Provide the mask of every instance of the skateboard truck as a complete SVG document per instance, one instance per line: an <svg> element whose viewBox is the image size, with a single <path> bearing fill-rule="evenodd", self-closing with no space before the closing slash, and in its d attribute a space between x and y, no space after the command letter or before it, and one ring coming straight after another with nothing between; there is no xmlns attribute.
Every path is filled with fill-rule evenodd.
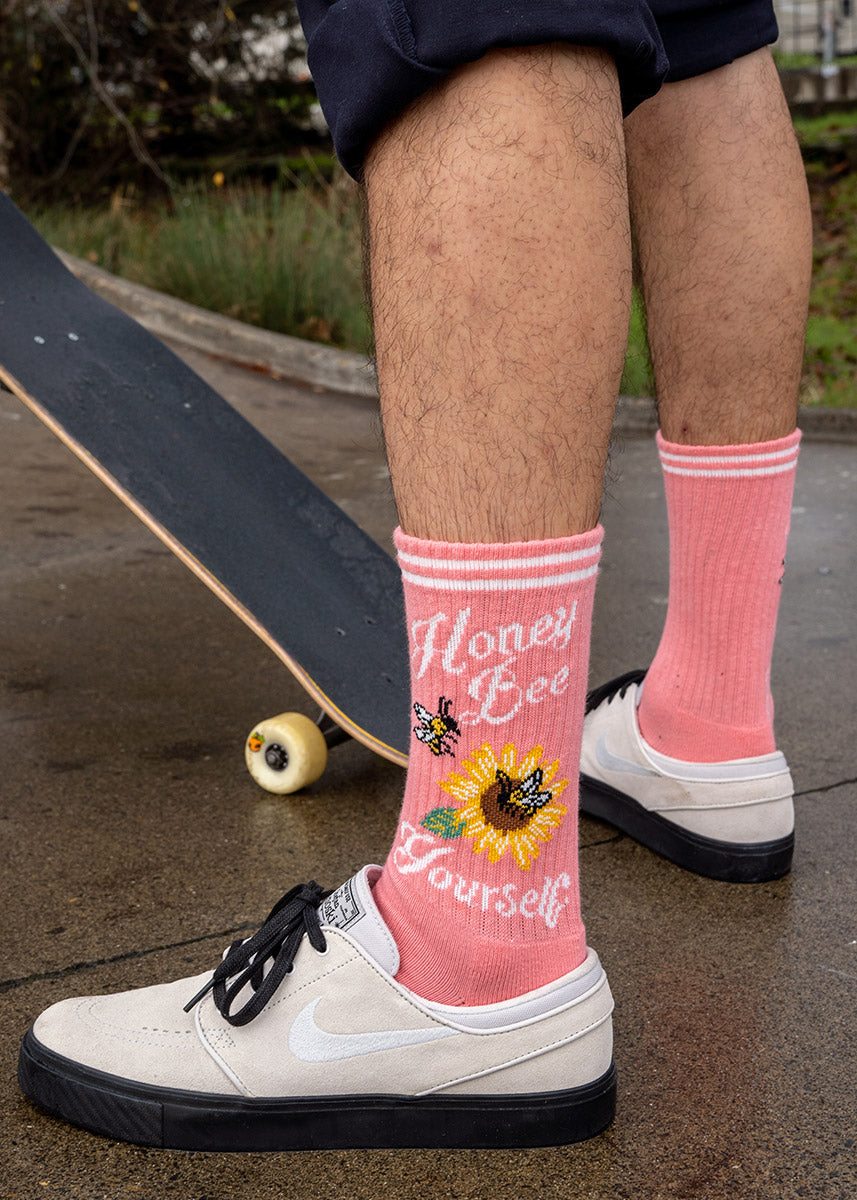
<svg viewBox="0 0 857 1200"><path fill-rule="evenodd" d="M266 791L281 795L290 794L316 781L325 770L328 749L348 740L350 736L322 710L316 722L300 713L284 713L259 723L250 734L245 744L245 760L251 775Z"/></svg>
<svg viewBox="0 0 857 1200"><path fill-rule="evenodd" d="M351 739L351 735L337 724L324 710L320 710L319 715L316 720L316 725L323 734L328 750Z"/></svg>

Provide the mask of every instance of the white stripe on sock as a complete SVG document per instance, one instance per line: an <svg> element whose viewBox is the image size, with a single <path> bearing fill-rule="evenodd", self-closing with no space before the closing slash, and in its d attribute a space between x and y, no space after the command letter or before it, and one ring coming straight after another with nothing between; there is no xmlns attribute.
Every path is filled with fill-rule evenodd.
<svg viewBox="0 0 857 1200"><path fill-rule="evenodd" d="M783 459L788 456L796 459L800 450L797 444L792 447L777 451L761 453L750 452L737 455L724 455L680 454L663 450L659 451L661 459L679 463L714 464L726 464L730 463L745 464L759 463L766 461Z"/></svg>
<svg viewBox="0 0 857 1200"><path fill-rule="evenodd" d="M402 551L398 553L399 561L410 566L436 570L458 571L481 570L500 572L566 564L598 555L601 549L600 544L586 549L533 557L517 558L478 559L471 560L461 559L436 559L429 557L413 555Z"/></svg>
<svg viewBox="0 0 857 1200"><path fill-rule="evenodd" d="M723 478L760 477L796 470L796 461L791 461L777 466L761 467L754 469L733 469L707 470L691 468L686 469L674 467L662 462L663 472L677 475L701 478Z"/></svg>
<svg viewBox="0 0 857 1200"><path fill-rule="evenodd" d="M417 586L454 591L486 591L530 589L566 584L590 578L598 573L598 564L569 573L537 578L518 578L512 577L465 580L459 579L416 575L403 569L402 574L405 580Z"/></svg>

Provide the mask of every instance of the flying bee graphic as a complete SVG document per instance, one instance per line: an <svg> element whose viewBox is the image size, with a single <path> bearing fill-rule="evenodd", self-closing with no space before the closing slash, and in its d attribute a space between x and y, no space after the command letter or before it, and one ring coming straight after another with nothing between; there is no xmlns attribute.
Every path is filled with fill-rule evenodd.
<svg viewBox="0 0 857 1200"><path fill-rule="evenodd" d="M542 791L541 787L544 777L543 772L539 767L521 781L513 780L503 769L497 768L495 779L501 785L497 801L500 808L532 816L552 799L553 793L547 790Z"/></svg>
<svg viewBox="0 0 857 1200"><path fill-rule="evenodd" d="M460 735L460 727L450 711L452 702L441 695L438 701L438 712L434 714L416 701L413 706L420 723L413 729L417 739L424 743L436 756L453 755L455 745Z"/></svg>

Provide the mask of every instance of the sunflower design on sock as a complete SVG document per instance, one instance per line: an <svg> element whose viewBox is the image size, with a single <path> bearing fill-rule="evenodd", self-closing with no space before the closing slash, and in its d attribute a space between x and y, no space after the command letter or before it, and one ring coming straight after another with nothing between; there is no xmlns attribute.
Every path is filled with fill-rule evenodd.
<svg viewBox="0 0 857 1200"><path fill-rule="evenodd" d="M509 852L523 870L529 870L532 862L539 856L541 844L549 842L568 810L556 801L568 784L568 780L556 778L559 768L559 762L546 763L542 746L536 746L521 756L513 744L507 742L498 758L491 744L485 744L463 762L463 773L452 773L438 782L440 787L461 805L448 813L456 818L454 832L445 835L471 839L475 853L488 852L489 861L495 862Z"/></svg>

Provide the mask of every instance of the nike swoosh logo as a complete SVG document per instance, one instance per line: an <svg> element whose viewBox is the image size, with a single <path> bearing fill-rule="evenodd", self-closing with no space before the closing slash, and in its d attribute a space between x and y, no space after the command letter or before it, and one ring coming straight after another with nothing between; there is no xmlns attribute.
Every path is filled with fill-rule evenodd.
<svg viewBox="0 0 857 1200"><path fill-rule="evenodd" d="M648 777L657 774L653 770L646 768L627 759L613 754L606 746L607 733L603 732L597 742L595 756L598 763L606 769Z"/></svg>
<svg viewBox="0 0 857 1200"><path fill-rule="evenodd" d="M294 1021L289 1032L288 1043L291 1053L301 1061L313 1063L320 1062L334 1062L388 1050L401 1048L442 1039L456 1035L456 1030L441 1028L406 1030L385 1030L363 1033L341 1034L331 1033L320 1028L315 1019L315 1011L323 997L318 997L303 1008Z"/></svg>

